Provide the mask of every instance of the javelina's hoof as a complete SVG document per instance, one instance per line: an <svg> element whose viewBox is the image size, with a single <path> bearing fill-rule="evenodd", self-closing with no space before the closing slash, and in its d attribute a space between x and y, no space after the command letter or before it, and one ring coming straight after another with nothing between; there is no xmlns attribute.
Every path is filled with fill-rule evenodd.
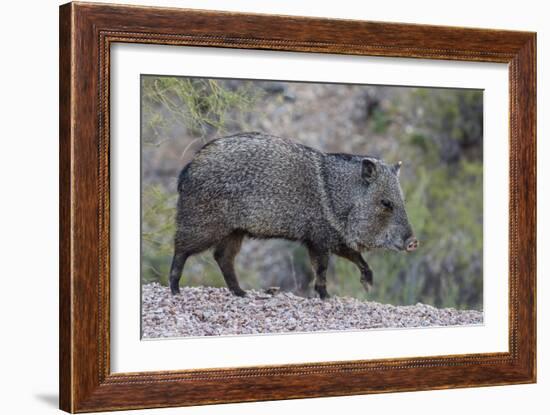
<svg viewBox="0 0 550 415"><path fill-rule="evenodd" d="M364 288L366 292L368 292L372 289L373 285L372 282L369 282L363 279L360 280L360 281Z"/></svg>
<svg viewBox="0 0 550 415"><path fill-rule="evenodd" d="M360 281L364 288L366 292L368 292L372 289L373 283L373 274L372 270L368 269L370 270L365 271L362 277L361 277Z"/></svg>
<svg viewBox="0 0 550 415"><path fill-rule="evenodd" d="M236 288L230 288L231 292L235 295L239 297L244 297L246 296L246 292L245 291L238 287Z"/></svg>
<svg viewBox="0 0 550 415"><path fill-rule="evenodd" d="M171 291L172 295L176 295L181 293L180 292L179 285L177 285L171 284Z"/></svg>
<svg viewBox="0 0 550 415"><path fill-rule="evenodd" d="M330 297L330 296L327 291L326 286L322 285L317 285L316 284L315 289L319 295L322 300L329 299Z"/></svg>

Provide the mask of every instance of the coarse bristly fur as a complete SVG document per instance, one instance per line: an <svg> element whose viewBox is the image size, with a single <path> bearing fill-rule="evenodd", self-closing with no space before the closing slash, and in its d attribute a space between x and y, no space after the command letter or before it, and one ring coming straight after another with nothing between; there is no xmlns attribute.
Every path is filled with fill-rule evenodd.
<svg viewBox="0 0 550 415"><path fill-rule="evenodd" d="M307 247L316 276L315 287L322 299L328 297L326 286L326 272L329 255L333 253L348 259L357 265L361 273L361 281L367 290L372 286L372 271L362 257L360 251L376 248L413 251L418 245L408 220L398 177L401 164L389 165L375 157L354 155L325 153L281 137L256 132L238 134L213 140L204 146L180 173L178 183L179 200L177 205L175 247L170 276L171 293L177 294L182 270L187 258L214 246L214 256L219 265L229 289L236 295L245 295L238 282L233 263L244 237L277 238L299 241Z"/></svg>

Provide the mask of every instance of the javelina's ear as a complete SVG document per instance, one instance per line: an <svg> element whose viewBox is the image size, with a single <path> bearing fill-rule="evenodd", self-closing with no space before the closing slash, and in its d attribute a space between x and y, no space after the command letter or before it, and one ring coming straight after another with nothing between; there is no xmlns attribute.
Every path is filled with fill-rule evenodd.
<svg viewBox="0 0 550 415"><path fill-rule="evenodd" d="M400 171L402 165L402 161L398 161L397 163L392 166L392 170L394 174L398 177L399 177Z"/></svg>
<svg viewBox="0 0 550 415"><path fill-rule="evenodd" d="M368 182L372 181L376 178L377 172L376 160L374 159L368 158L364 158L362 161L362 168L361 172L362 178Z"/></svg>

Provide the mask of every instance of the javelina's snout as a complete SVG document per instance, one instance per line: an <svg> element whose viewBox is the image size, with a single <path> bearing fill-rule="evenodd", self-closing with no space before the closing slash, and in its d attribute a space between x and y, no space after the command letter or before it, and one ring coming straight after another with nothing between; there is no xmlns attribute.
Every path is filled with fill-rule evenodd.
<svg viewBox="0 0 550 415"><path fill-rule="evenodd" d="M410 236L405 243L406 249L407 252L411 252L417 249L419 245L419 241L414 236Z"/></svg>

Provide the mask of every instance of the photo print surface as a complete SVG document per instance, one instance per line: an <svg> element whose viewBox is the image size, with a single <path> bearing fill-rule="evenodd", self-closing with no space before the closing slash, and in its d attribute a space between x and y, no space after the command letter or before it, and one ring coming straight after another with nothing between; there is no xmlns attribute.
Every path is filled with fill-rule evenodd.
<svg viewBox="0 0 550 415"><path fill-rule="evenodd" d="M141 75L141 326L143 339L266 334L478 325L483 323L483 90L473 89L433 88Z"/></svg>

